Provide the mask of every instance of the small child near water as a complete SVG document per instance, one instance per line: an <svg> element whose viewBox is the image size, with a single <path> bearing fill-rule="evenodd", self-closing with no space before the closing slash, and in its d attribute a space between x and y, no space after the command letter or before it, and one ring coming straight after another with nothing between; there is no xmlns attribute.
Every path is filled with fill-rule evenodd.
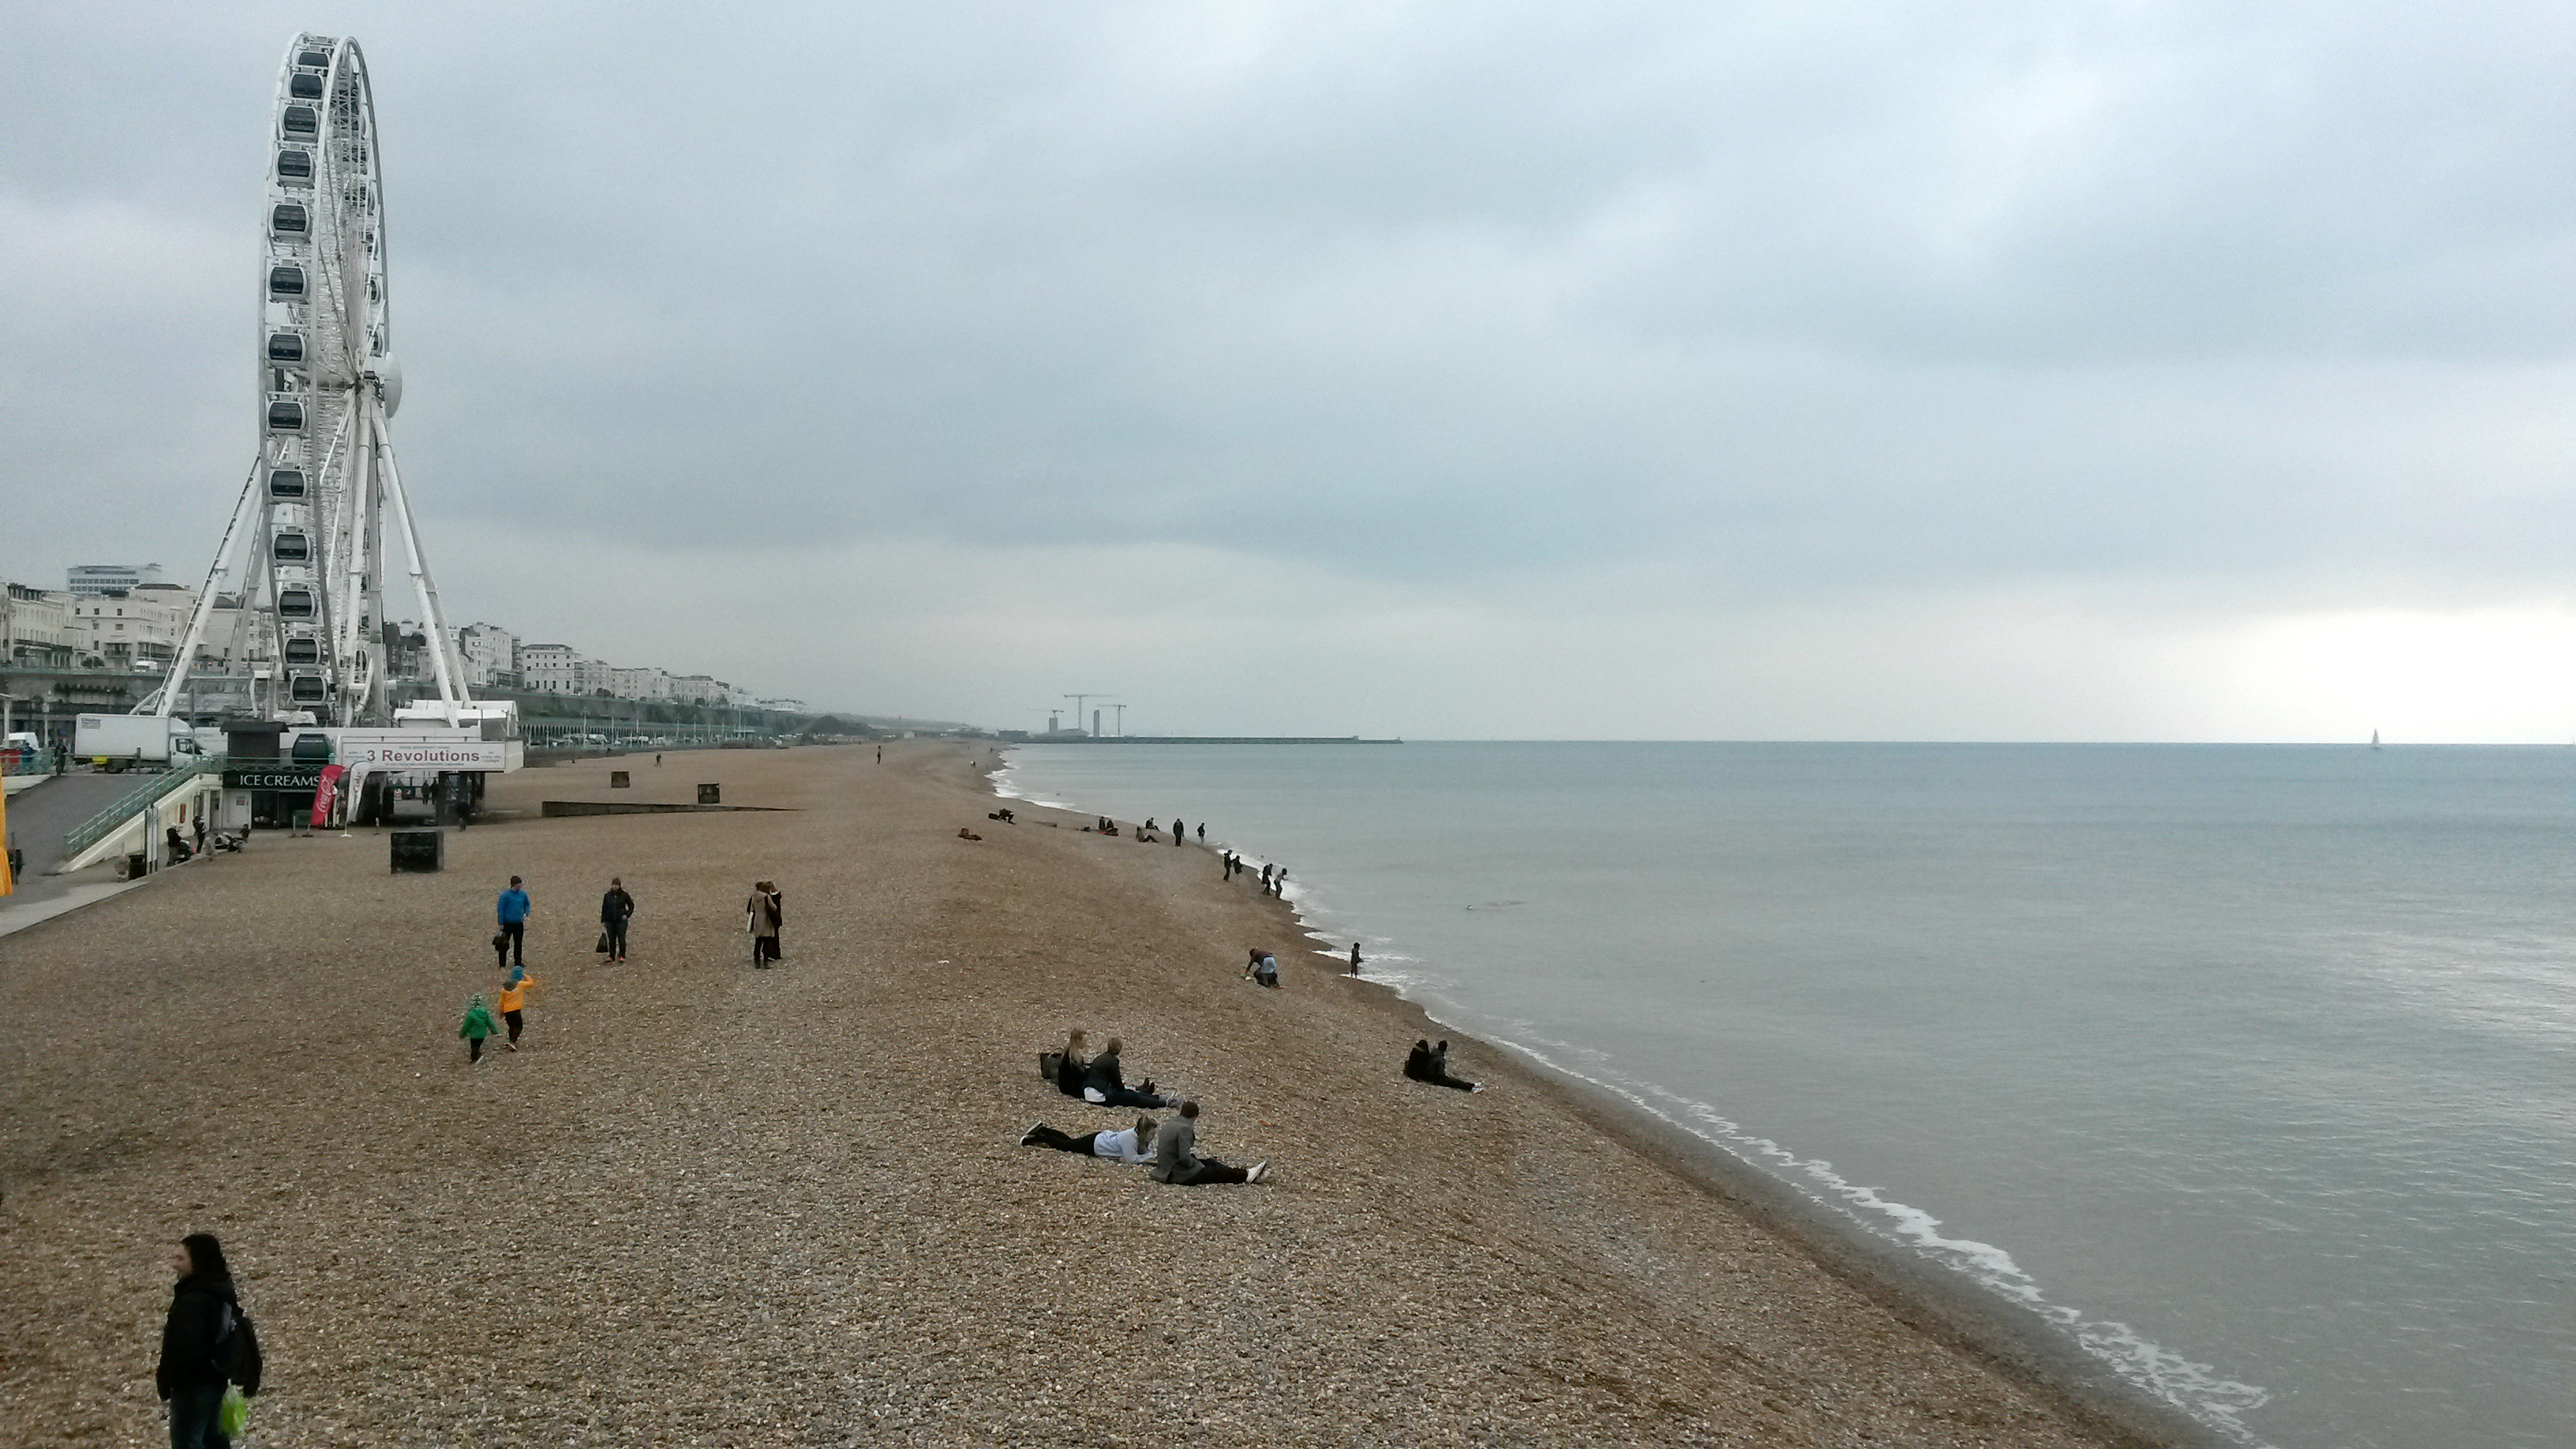
<svg viewBox="0 0 2576 1449"><path fill-rule="evenodd" d="M495 1031L495 1022L485 997L478 993L471 999L460 1027L459 1036L467 1041L469 1050L469 1063L480 1063L485 1041Z"/></svg>

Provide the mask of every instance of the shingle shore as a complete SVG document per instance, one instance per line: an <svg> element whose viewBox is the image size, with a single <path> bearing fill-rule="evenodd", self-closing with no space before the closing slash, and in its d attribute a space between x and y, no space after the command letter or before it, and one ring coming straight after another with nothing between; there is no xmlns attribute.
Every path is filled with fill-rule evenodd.
<svg viewBox="0 0 2576 1449"><path fill-rule="evenodd" d="M677 753L525 771L495 789L502 820L450 837L445 874L391 877L379 837L261 840L81 913L0 940L0 974L20 1019L0 1049L0 1379L15 1443L166 1443L150 1381L172 1239L201 1227L224 1237L269 1359L253 1443L380 1445L1802 1444L2081 1445L2130 1442L2077 1422L2054 1397L1916 1330L1562 1095L1462 1047L1456 1069L1501 1080L1478 1096L1410 1084L1395 1071L1417 1029L1399 1002L1336 974L1250 884L1224 884L1211 854L1043 825L993 823L973 751L938 741L889 748ZM1135 1169L1014 1144L1036 1118L1080 1133L1133 1117L1065 1100L1038 1082L1034 1056L1074 1024L1126 1039L1128 1067L1201 1097L1203 1152L1275 1165L1276 1186L1169 1189ZM491 988L491 898L515 872L535 897L528 958L540 980L524 1050L469 1069L455 1031L468 995ZM797 811L536 819L541 798L688 801L698 781L721 782L725 801ZM785 889L784 967L750 971L741 902L761 876ZM629 965L593 957L597 897L616 873L639 900ZM1279 949L1284 991L1239 979L1247 944Z"/></svg>

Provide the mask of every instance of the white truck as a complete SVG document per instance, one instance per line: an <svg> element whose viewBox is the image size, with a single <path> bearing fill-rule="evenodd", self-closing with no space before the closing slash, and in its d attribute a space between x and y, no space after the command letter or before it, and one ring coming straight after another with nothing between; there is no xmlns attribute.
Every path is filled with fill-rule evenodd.
<svg viewBox="0 0 2576 1449"><path fill-rule="evenodd" d="M137 767L168 767L188 763L201 754L220 754L224 748L221 731L193 729L185 720L156 715L82 714L76 717L73 755L93 760L99 768L111 771Z"/></svg>

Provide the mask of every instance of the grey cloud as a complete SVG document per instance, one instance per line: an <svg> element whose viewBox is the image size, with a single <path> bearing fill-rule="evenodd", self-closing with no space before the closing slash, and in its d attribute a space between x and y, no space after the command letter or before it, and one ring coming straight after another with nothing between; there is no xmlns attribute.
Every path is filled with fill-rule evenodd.
<svg viewBox="0 0 2576 1449"><path fill-rule="evenodd" d="M2570 28L2554 7L2493 3L2424 16L2399 7L1679 6L777 7L347 7L374 68L385 135L406 474L455 523L648 554L793 536L806 547L1193 548L1303 577L1400 578L1468 603L1606 569L1683 579L1703 598L1836 600L2011 581L2198 579L2294 601L2372 582L2437 596L2562 588L2575 444L2563 423L2576 327ZM45 508L66 475L138 500L137 549L180 560L204 552L247 447L248 284L269 84L298 9L172 6L26 14L0 66L0 218L126 215L185 246L98 251L3 232L0 505ZM150 428L132 427L137 369L151 379Z"/></svg>

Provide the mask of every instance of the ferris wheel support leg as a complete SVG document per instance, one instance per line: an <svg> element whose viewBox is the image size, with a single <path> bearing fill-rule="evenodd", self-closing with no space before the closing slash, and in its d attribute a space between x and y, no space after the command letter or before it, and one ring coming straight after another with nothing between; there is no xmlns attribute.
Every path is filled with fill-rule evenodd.
<svg viewBox="0 0 2576 1449"><path fill-rule="evenodd" d="M261 460L255 456L253 466L216 552L207 581L192 610L189 625L173 661L171 671L160 692L155 714L167 718L172 712L196 653L205 635L228 564L251 514L257 510Z"/></svg>
<svg viewBox="0 0 2576 1449"><path fill-rule="evenodd" d="M449 638L446 623L415 527L405 491L389 447L381 453L385 495L404 540L411 578L425 617L426 631L442 700L448 707L450 725L457 723L456 706L466 701L449 658ZM381 434L383 423L378 400L371 396L365 401L371 421Z"/></svg>
<svg viewBox="0 0 2576 1449"><path fill-rule="evenodd" d="M368 684L358 676L377 674L375 670L360 671L356 664L361 647L377 648L361 639L362 622L370 618L364 606L370 560L365 546L373 487L372 468L377 452L369 413L364 407L351 407L343 418L348 437L347 468L348 483L333 543L336 557L346 562L338 586L332 590L340 604L336 622L334 658L347 668L348 674L332 682L341 695L340 717L345 724L368 718Z"/></svg>

